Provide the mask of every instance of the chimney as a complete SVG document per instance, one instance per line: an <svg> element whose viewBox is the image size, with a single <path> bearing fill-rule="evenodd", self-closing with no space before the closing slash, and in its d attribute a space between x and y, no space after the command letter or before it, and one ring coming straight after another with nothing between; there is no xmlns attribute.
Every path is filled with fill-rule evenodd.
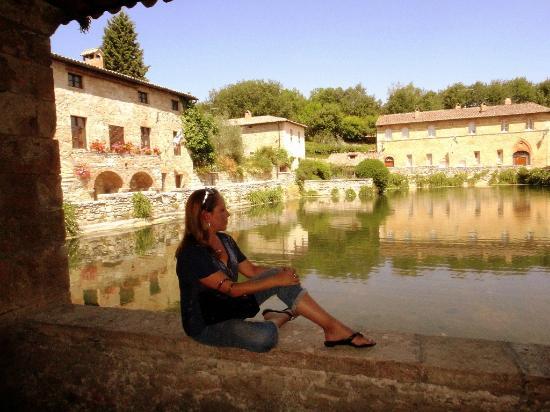
<svg viewBox="0 0 550 412"><path fill-rule="evenodd" d="M414 118L416 119L420 117L420 110L417 108L414 113Z"/></svg>
<svg viewBox="0 0 550 412"><path fill-rule="evenodd" d="M87 49L82 52L81 55L83 57L83 61L88 64L99 68L104 68L103 53L101 49L99 48L94 48L90 49Z"/></svg>
<svg viewBox="0 0 550 412"><path fill-rule="evenodd" d="M506 97L508 98L505 98L504 104L507 105L511 105L512 103L512 101L510 97Z"/></svg>
<svg viewBox="0 0 550 412"><path fill-rule="evenodd" d="M252 116L252 115L251 111L247 110L246 112L245 110L244 117L245 118L251 118Z"/></svg>
<svg viewBox="0 0 550 412"><path fill-rule="evenodd" d="M481 103L480 108L480 112L485 112L487 109L487 107L485 103Z"/></svg>
<svg viewBox="0 0 550 412"><path fill-rule="evenodd" d="M455 107L455 109L461 109L461 106L458 102Z"/></svg>

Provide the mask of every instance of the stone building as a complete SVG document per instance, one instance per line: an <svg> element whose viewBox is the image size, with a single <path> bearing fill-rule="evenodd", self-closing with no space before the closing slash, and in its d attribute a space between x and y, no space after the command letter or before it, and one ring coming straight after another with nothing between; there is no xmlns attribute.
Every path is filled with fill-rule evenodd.
<svg viewBox="0 0 550 412"><path fill-rule="evenodd" d="M445 168L450 167L475 167L523 165L538 167L548 166L550 151L548 132L550 128L550 108L533 103L512 104L507 98L504 105L462 108L458 106L454 109L422 112L418 111L407 113L380 116L376 124L377 130L377 150L380 158L389 167L407 167L430 166Z"/></svg>
<svg viewBox="0 0 550 412"><path fill-rule="evenodd" d="M57 122L55 138L59 141L63 195L66 200L89 200L102 194L123 191L149 190L166 191L186 186L190 181L193 171L191 159L187 151L181 144L181 112L195 97L189 94L176 91L103 68L103 54L100 49L88 49L82 53L83 62L54 54L52 56Z"/></svg>
<svg viewBox="0 0 550 412"><path fill-rule="evenodd" d="M294 159L291 168L294 169L297 167L299 160L305 158L305 130L306 126L288 119L274 116L253 116L248 110L243 118L228 119L228 124L241 126L244 156L248 156L263 147L281 148L286 150L289 156Z"/></svg>

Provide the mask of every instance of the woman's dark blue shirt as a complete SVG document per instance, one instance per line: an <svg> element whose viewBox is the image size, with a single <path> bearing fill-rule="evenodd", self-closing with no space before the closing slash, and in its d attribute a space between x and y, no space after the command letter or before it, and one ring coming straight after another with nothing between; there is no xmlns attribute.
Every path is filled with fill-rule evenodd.
<svg viewBox="0 0 550 412"><path fill-rule="evenodd" d="M179 280L181 313L183 327L188 336L193 336L197 335L202 331L206 325L202 316L201 308L199 302L199 295L208 289L200 283L200 279L204 278L218 271L224 272L232 281L236 282L238 277L238 264L247 259L241 251L232 237L219 231L217 235L226 249L228 260L227 266L216 257L212 253L211 249L196 242L192 242L182 249L177 256L176 272Z"/></svg>

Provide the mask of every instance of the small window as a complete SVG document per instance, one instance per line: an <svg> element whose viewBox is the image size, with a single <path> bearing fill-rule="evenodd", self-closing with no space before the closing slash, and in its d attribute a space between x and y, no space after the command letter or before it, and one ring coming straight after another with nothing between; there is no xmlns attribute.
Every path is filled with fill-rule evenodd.
<svg viewBox="0 0 550 412"><path fill-rule="evenodd" d="M111 149L115 144L123 145L124 143L124 128L119 126L117 126L109 125L109 140Z"/></svg>
<svg viewBox="0 0 550 412"><path fill-rule="evenodd" d="M509 126L508 121L504 120L502 120L501 123L501 132L508 132L509 128Z"/></svg>
<svg viewBox="0 0 550 412"><path fill-rule="evenodd" d="M480 159L480 152L478 151L474 151L475 165L479 166L481 164Z"/></svg>
<svg viewBox="0 0 550 412"><path fill-rule="evenodd" d="M176 139L177 135L178 137L178 133L177 131L173 131L174 147L174 156L181 156L181 145L180 140Z"/></svg>
<svg viewBox="0 0 550 412"><path fill-rule="evenodd" d="M468 128L468 133L471 134L476 134L476 126L475 122L470 122Z"/></svg>
<svg viewBox="0 0 550 412"><path fill-rule="evenodd" d="M502 149L498 149L497 152L497 164L499 164L499 165L503 164L503 151Z"/></svg>
<svg viewBox="0 0 550 412"><path fill-rule="evenodd" d="M428 154L426 154L426 164L427 166L431 166L433 165L433 161L432 154L430 153Z"/></svg>
<svg viewBox="0 0 550 412"><path fill-rule="evenodd" d="M436 135L436 131L435 126L431 125L428 128L428 136L431 137L435 137Z"/></svg>
<svg viewBox="0 0 550 412"><path fill-rule="evenodd" d="M528 120L527 118L525 129L528 130L534 130L534 124L533 120L529 118Z"/></svg>
<svg viewBox="0 0 550 412"><path fill-rule="evenodd" d="M409 137L409 129L407 128L402 128L401 133L401 137L404 139L408 139Z"/></svg>
<svg viewBox="0 0 550 412"><path fill-rule="evenodd" d="M148 104L148 94L145 92L138 91L138 99L140 103Z"/></svg>
<svg viewBox="0 0 550 412"><path fill-rule="evenodd" d="M171 100L172 110L177 111L179 111L179 101L177 100Z"/></svg>
<svg viewBox="0 0 550 412"><path fill-rule="evenodd" d="M407 167L412 167L413 165L413 159L412 154L407 154Z"/></svg>
<svg viewBox="0 0 550 412"><path fill-rule="evenodd" d="M385 132L385 136L386 140L391 140L392 138L392 130L390 129L386 129Z"/></svg>
<svg viewBox="0 0 550 412"><path fill-rule="evenodd" d="M384 165L387 167L394 167L394 161L393 157L389 156L384 159Z"/></svg>
<svg viewBox="0 0 550 412"><path fill-rule="evenodd" d="M72 145L73 149L86 149L86 131L85 127L86 123L86 118L74 116L71 116L71 123Z"/></svg>
<svg viewBox="0 0 550 412"><path fill-rule="evenodd" d="M150 148L150 133L151 129L147 127L141 127L141 148Z"/></svg>
<svg viewBox="0 0 550 412"><path fill-rule="evenodd" d="M181 188L182 180L182 175L178 174L176 174L175 177L175 184L176 188Z"/></svg>
<svg viewBox="0 0 550 412"><path fill-rule="evenodd" d="M68 73L68 82L69 86L82 89L83 87L82 76L76 74L70 73Z"/></svg>

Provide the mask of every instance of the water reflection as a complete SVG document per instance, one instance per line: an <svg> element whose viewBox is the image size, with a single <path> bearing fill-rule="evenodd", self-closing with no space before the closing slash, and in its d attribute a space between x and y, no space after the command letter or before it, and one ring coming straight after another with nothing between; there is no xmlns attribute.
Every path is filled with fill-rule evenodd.
<svg viewBox="0 0 550 412"><path fill-rule="evenodd" d="M265 265L292 265L298 268L305 286L333 313L358 327L529 342L550 344L550 332L546 326L550 318L550 204L549 191L517 187L478 189L445 189L392 195L364 201L339 199L312 199L269 208L257 208L234 212L229 229L249 258ZM81 304L160 310L172 310L177 307L179 298L174 255L183 225L179 222L135 231L81 239L68 243L72 301Z"/></svg>

